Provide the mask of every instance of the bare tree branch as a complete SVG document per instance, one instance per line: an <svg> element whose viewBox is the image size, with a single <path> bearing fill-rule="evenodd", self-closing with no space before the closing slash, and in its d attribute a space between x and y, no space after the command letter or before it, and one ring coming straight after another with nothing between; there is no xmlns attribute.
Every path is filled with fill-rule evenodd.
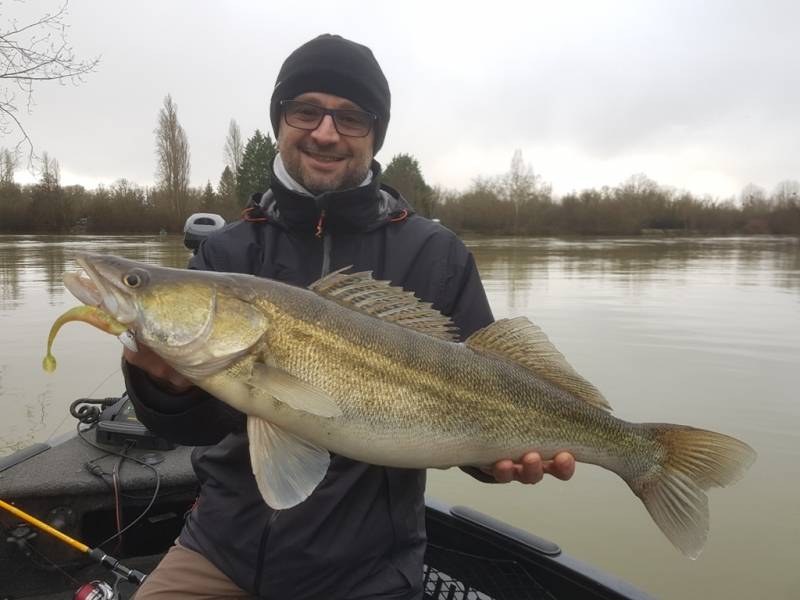
<svg viewBox="0 0 800 600"><path fill-rule="evenodd" d="M239 127L235 120L231 119L229 126L228 135L225 142L224 151L226 164L230 169L234 177L237 178L244 154L244 143L241 136L241 132Z"/></svg>
<svg viewBox="0 0 800 600"><path fill-rule="evenodd" d="M27 143L31 150L29 161L33 157L32 153L33 145L27 132L22 124L15 115L6 108L3 102L0 102L0 123L0 131L4 134L8 133L4 122L6 119L10 119L15 122L17 129L22 133L22 138L15 144L15 150L17 153L23 144Z"/></svg>
<svg viewBox="0 0 800 600"><path fill-rule="evenodd" d="M13 184L15 172L18 165L18 161L19 157L16 151L13 152L5 147L0 150L0 187L7 186Z"/></svg>
<svg viewBox="0 0 800 600"><path fill-rule="evenodd" d="M65 1L55 12L48 12L29 23L20 25L14 18L6 24L0 24L0 133L7 136L16 130L20 137L16 144L17 149L26 144L28 148L28 164L32 166L35 156L33 143L19 117L21 102L29 114L34 104L33 98L35 82L56 81L62 84L69 82L77 85L83 82L83 76L95 70L99 62L99 57L87 60L78 60L67 40L67 27L66 20L68 2Z"/></svg>
<svg viewBox="0 0 800 600"><path fill-rule="evenodd" d="M166 195L171 208L176 225L183 218L188 201L188 195L190 164L190 154L188 140L184 130L178 121L177 106L169 94L164 99L163 106L159 112L158 125L154 132L156 136L157 178L159 187Z"/></svg>

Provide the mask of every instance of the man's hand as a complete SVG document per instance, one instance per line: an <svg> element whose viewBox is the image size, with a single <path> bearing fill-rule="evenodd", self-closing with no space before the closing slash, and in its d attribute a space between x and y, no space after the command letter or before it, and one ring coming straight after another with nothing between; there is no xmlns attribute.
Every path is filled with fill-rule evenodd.
<svg viewBox="0 0 800 600"><path fill-rule="evenodd" d="M483 472L495 478L498 483L507 483L513 481L518 481L529 484L535 484L542 480L545 473L564 481L568 480L573 476L575 469L575 459L570 453L564 452L559 453L551 461L543 461L540 455L535 452L530 452L522 457L521 461L516 463L509 459L499 461L492 466L482 468Z"/></svg>
<svg viewBox="0 0 800 600"><path fill-rule="evenodd" d="M146 372L152 381L159 387L171 393L178 394L185 393L194 387L193 383L176 371L159 356L141 342L137 342L138 352L134 352L126 347L123 350L123 357L129 364L133 365Z"/></svg>

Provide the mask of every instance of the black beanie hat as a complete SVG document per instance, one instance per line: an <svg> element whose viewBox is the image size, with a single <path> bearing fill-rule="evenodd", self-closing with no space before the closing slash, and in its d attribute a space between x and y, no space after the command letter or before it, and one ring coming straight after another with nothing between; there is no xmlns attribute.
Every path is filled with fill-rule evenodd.
<svg viewBox="0 0 800 600"><path fill-rule="evenodd" d="M323 34L300 46L285 60L277 77L270 104L270 117L274 132L277 138L281 117L280 101L292 99L303 93L310 92L328 93L348 99L364 109L377 115L374 131L374 150L376 154L383 144L390 116L391 97L388 83L377 61L369 48L336 35Z"/></svg>

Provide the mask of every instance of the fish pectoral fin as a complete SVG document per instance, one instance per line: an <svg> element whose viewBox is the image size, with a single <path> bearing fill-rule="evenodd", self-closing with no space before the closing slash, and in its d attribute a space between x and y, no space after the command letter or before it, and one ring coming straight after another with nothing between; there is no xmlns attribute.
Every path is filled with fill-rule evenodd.
<svg viewBox="0 0 800 600"><path fill-rule="evenodd" d="M322 390L299 379L281 368L260 363L255 363L248 384L261 390L294 409L306 412L323 417L333 417L340 416L342 412L335 400Z"/></svg>
<svg viewBox="0 0 800 600"><path fill-rule="evenodd" d="M277 510L290 508L304 501L314 490L326 475L330 461L330 456L327 450L316 446L258 417L248 416L247 427L251 465L259 491L268 505Z"/></svg>
<svg viewBox="0 0 800 600"><path fill-rule="evenodd" d="M528 369L544 380L568 392L578 399L602 410L611 411L611 406L596 387L576 372L539 327L523 316L511 319L501 319L474 333L464 343L473 350L486 353L517 364Z"/></svg>
<svg viewBox="0 0 800 600"><path fill-rule="evenodd" d="M229 367L247 353L247 349L228 355L219 357L208 357L204 356L195 358L195 364L189 364L175 365L174 368L183 375L188 378L197 381L204 379L222 371Z"/></svg>

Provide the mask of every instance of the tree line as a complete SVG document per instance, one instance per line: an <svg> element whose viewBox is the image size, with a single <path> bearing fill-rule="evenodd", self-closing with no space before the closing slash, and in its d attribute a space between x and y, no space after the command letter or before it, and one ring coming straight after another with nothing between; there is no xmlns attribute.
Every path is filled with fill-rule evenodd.
<svg viewBox="0 0 800 600"><path fill-rule="evenodd" d="M78 59L67 39L66 5L21 24L14 20L0 26L4 49L0 54L0 134L7 136L16 131L21 137L12 149L0 149L0 233L152 233L163 230L177 233L190 213L199 211L219 213L228 221L237 218L251 193L269 188L269 166L277 150L271 138L257 130L245 143L236 121L231 119L224 147L225 164L216 187L209 182L202 188L191 188L189 140L178 119L177 106L168 94L159 112L156 130L157 182L151 189L123 179L91 191L77 185L61 186L58 161L44 152L39 159L39 181L22 187L13 180L21 159L21 147L27 147L27 164L34 164L33 145L20 119L22 106L31 111L34 83L69 82L76 84L97 68L100 58ZM382 180L398 189L422 216L437 218L457 232L515 235L633 235L650 232L693 232L707 234L757 233L800 234L800 184L795 180L782 181L771 193L753 184L746 185L738 198L719 199L699 196L660 185L643 175L635 175L617 186L583 190L558 197L516 150L507 173L493 177L477 177L464 192L427 185L418 162L411 154L398 154L387 164Z"/></svg>
<svg viewBox="0 0 800 600"><path fill-rule="evenodd" d="M38 162L39 179L35 184L21 185L14 181L14 174L20 163L19 154L9 149L0 149L0 233L137 233L180 232L187 217L195 212L208 212L220 214L228 221L237 219L252 192L266 190L269 185L269 166L278 150L269 134L262 134L258 129L245 143L236 120L231 120L224 146L225 164L216 187L209 180L204 187L190 187L191 157L188 138L178 119L177 105L168 94L159 112L155 130L156 184L152 187L143 187L126 179L120 179L109 186L100 185L92 191L78 185L61 186L59 162L44 152Z"/></svg>
<svg viewBox="0 0 800 600"><path fill-rule="evenodd" d="M508 172L494 177L477 177L464 192L428 185L417 160L410 154L396 154L386 166L382 180L402 193L418 213L438 220L455 231L503 235L637 235L650 232L721 234L800 234L800 183L794 180L783 181L769 195L763 188L750 184L743 189L739 199L720 200L662 186L640 173L617 186L583 190L558 197L523 158L520 150L515 151ZM187 217L194 212L220 213L227 221L238 219L251 194L269 188L270 165L278 150L270 135L256 130L245 142L237 122L231 119L223 148L224 166L216 186L209 181L200 189L189 186L191 157L188 138L178 119L177 104L167 95L159 111L155 131L156 185L146 188L124 179L89 191L80 185L61 186L58 161L44 152L39 162L39 179L35 184L21 185L13 180L19 161L18 153L0 148L0 233L135 233L180 232Z"/></svg>
<svg viewBox="0 0 800 600"><path fill-rule="evenodd" d="M749 234L800 234L800 182L791 179L779 183L771 193L753 184L746 185L738 198L719 199L695 195L660 185L643 174L636 174L618 186L584 190L557 197L550 186L523 161L521 150L514 153L508 173L493 177L477 177L464 192L428 186L416 160L408 153L395 156L385 170L384 181L400 190L420 214L440 219L442 223L459 233L470 232L497 235L547 236L554 235L637 235L652 233Z"/></svg>

